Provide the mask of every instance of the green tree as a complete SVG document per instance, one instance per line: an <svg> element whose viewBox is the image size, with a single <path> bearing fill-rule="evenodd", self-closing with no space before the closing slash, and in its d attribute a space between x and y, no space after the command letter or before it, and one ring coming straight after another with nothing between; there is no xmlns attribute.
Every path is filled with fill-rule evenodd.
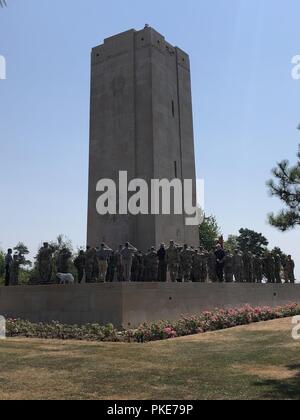
<svg viewBox="0 0 300 420"><path fill-rule="evenodd" d="M225 251L231 254L233 254L235 250L239 248L238 237L239 236L233 235L229 235L228 240L225 242L224 247Z"/></svg>
<svg viewBox="0 0 300 420"><path fill-rule="evenodd" d="M203 223L200 225L199 230L200 246L205 247L203 248L207 251L211 251L215 246L217 241L220 236L220 228L218 224L215 216L211 216L207 217L205 215Z"/></svg>
<svg viewBox="0 0 300 420"><path fill-rule="evenodd" d="M280 249L282 248L276 247L270 252L274 255L279 255L282 262L283 264L286 260L287 258L287 255Z"/></svg>
<svg viewBox="0 0 300 420"><path fill-rule="evenodd" d="M32 265L31 261L26 259L26 256L30 253L27 247L24 243L20 242L14 247L14 251L19 254L20 265L23 267L31 267Z"/></svg>
<svg viewBox="0 0 300 420"><path fill-rule="evenodd" d="M267 249L267 247L269 243L267 239L260 233L258 233L252 230L246 229L240 229L239 233L241 234L237 237L237 242L239 247L242 252L249 252L249 251L255 255L262 255Z"/></svg>
<svg viewBox="0 0 300 420"><path fill-rule="evenodd" d="M73 248L71 240L66 237L65 235L61 234L56 238L56 240L51 242L50 245L50 247L54 250L55 254L58 254L61 250L66 249L70 251L70 253L73 253Z"/></svg>
<svg viewBox="0 0 300 420"><path fill-rule="evenodd" d="M269 220L270 224L283 232L300 225L300 146L299 144L298 161L295 166L290 166L289 160L285 160L277 164L277 167L272 170L275 179L271 179L267 184L271 195L279 198L284 203L285 208L276 215L273 213L269 214Z"/></svg>
<svg viewBox="0 0 300 420"><path fill-rule="evenodd" d="M31 269L32 265L31 261L26 258L29 254L30 253L28 248L23 242L19 242L13 249L15 253L17 253L19 257L20 264L19 279L19 283L20 285L24 284L28 284L32 271Z"/></svg>

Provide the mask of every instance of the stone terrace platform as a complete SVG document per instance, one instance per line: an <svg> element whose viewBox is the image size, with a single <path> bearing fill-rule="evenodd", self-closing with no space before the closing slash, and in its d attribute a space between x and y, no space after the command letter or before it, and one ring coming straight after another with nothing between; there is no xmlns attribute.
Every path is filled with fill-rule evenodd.
<svg viewBox="0 0 300 420"><path fill-rule="evenodd" d="M181 315L194 315L202 311L218 308L234 308L249 304L256 306L268 305L272 307L296 302L300 303L300 285L287 284L283 285L265 284L225 284L175 283L114 283L110 284L99 284L35 286L0 288L0 315L8 317L25 319L34 322L49 322L53 320L69 324L98 323L102 324L111 323L118 327L135 327L145 321L172 320L179 319Z"/></svg>

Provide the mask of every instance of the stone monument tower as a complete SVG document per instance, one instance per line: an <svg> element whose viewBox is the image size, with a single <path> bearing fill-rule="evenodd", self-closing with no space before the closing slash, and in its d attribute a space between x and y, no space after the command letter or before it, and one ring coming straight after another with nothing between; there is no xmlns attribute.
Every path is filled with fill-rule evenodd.
<svg viewBox="0 0 300 420"><path fill-rule="evenodd" d="M96 203L100 193L96 191L97 182L102 179L113 179L118 185L119 171L127 171L129 181L136 178L144 179L151 186L151 179L193 179L193 200L196 205L196 183L190 69L189 56L180 49L169 44L163 36L147 25L142 31L130 30L105 40L103 45L95 47L92 52L90 131L88 227L87 242L90 246L98 246L102 241L115 248L128 241L143 251L153 245L157 246L162 242L168 243L170 239L183 244L198 245L198 226L186 226L185 215L172 214L168 215L141 214L137 215L99 215L96 209Z"/></svg>

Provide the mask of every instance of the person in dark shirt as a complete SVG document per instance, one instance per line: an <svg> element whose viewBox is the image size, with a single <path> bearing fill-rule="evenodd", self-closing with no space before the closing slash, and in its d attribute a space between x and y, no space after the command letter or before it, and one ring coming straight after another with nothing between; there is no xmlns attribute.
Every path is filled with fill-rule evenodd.
<svg viewBox="0 0 300 420"><path fill-rule="evenodd" d="M158 258L159 262L158 269L158 281L161 282L166 282L167 280L167 264L166 253L165 244L161 244L161 246L157 253Z"/></svg>
<svg viewBox="0 0 300 420"><path fill-rule="evenodd" d="M226 254L224 250L220 244L218 244L215 252L216 262L216 271L217 277L219 282L224 282L224 269Z"/></svg>
<svg viewBox="0 0 300 420"><path fill-rule="evenodd" d="M11 264L13 260L12 253L13 253L12 249L8 249L7 254L5 258L5 286L9 286L10 284L10 276Z"/></svg>

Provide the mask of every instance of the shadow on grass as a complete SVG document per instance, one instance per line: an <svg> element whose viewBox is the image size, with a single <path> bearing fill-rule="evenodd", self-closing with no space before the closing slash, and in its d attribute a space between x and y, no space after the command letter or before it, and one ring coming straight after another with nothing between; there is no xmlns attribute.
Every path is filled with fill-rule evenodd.
<svg viewBox="0 0 300 420"><path fill-rule="evenodd" d="M263 398L275 400L300 400L300 364L286 366L287 369L295 373L292 378L284 379L278 379L268 380L256 382L255 386L263 387L269 390L263 394Z"/></svg>

